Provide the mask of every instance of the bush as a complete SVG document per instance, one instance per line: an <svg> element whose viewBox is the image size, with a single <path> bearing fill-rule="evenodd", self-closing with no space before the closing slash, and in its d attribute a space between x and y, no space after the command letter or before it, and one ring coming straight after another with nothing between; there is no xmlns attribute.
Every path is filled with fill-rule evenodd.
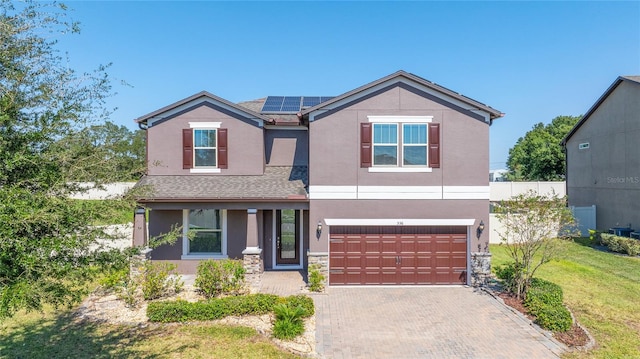
<svg viewBox="0 0 640 359"><path fill-rule="evenodd" d="M504 289L509 292L516 294L517 292L517 285L516 274L518 271L515 263L512 262L507 264L494 267L496 275L502 282Z"/></svg>
<svg viewBox="0 0 640 359"><path fill-rule="evenodd" d="M303 295L291 296L284 298L269 294L253 294L251 295L233 296L221 298L215 298L205 301L192 303L182 300L173 301L153 302L149 303L147 310L147 315L150 321L155 322L175 322L198 321L213 320L222 318L233 315L239 316L244 315L260 315L274 311L274 307L279 304L302 309L302 318L312 316L314 312L314 307L312 299Z"/></svg>
<svg viewBox="0 0 640 359"><path fill-rule="evenodd" d="M306 311L300 306L293 306L285 304L278 304L274 306L274 311L276 319L273 328L273 333L276 338L283 339L292 339L304 332L304 323L302 319Z"/></svg>
<svg viewBox="0 0 640 359"><path fill-rule="evenodd" d="M99 284L106 290L116 290L120 287L124 286L129 276L129 271L127 267L123 269L115 270L111 270L103 277L99 280Z"/></svg>
<svg viewBox="0 0 640 359"><path fill-rule="evenodd" d="M324 287L325 276L320 272L320 266L316 264L309 266L309 290L315 292L319 292L323 291Z"/></svg>
<svg viewBox="0 0 640 359"><path fill-rule="evenodd" d="M294 295L283 298L278 302L287 305L290 307L299 307L305 312L301 315L304 317L309 317L313 315L315 311L313 299L305 295Z"/></svg>
<svg viewBox="0 0 640 359"><path fill-rule="evenodd" d="M183 283L180 277L176 275L175 271L177 267L175 264L171 263L146 261L143 266L143 273L141 285L144 299L147 300L151 300L156 299L174 292L178 292L182 289ZM172 279L169 275L173 275Z"/></svg>
<svg viewBox="0 0 640 359"><path fill-rule="evenodd" d="M548 330L564 332L571 328L572 324L572 319L570 313L563 304L563 292L561 287L554 283L537 278L533 278L527 291L525 299L523 303L531 315L536 317L536 323L543 328Z"/></svg>
<svg viewBox="0 0 640 359"><path fill-rule="evenodd" d="M195 281L195 285L203 294L206 298L213 298L223 293L230 294L239 294L244 287L245 271L242 261L225 259L223 260L211 260L202 261L198 264L197 271L197 276Z"/></svg>
<svg viewBox="0 0 640 359"><path fill-rule="evenodd" d="M620 253L624 253L631 256L636 256L640 254L640 241L631 238L616 236L612 234L604 233L600 234L601 241L603 245L607 246L610 251Z"/></svg>
<svg viewBox="0 0 640 359"><path fill-rule="evenodd" d="M216 298L201 302L189 302L182 300L173 301L155 302L149 303L147 310L147 315L150 321L155 322L176 322L213 320L232 315L264 314L272 311L278 299L278 296L269 294L256 294L252 295Z"/></svg>

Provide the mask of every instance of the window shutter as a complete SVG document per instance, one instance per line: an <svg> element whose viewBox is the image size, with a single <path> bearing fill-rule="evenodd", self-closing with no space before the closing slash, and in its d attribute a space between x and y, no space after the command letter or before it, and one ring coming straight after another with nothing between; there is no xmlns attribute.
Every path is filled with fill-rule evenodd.
<svg viewBox="0 0 640 359"><path fill-rule="evenodd" d="M436 168L440 168L440 123L430 123L429 126L428 140L429 144L429 167Z"/></svg>
<svg viewBox="0 0 640 359"><path fill-rule="evenodd" d="M182 129L183 153L183 169L189 169L193 167L193 129Z"/></svg>
<svg viewBox="0 0 640 359"><path fill-rule="evenodd" d="M370 123L361 123L360 143L361 151L361 168L367 168L372 166L372 127Z"/></svg>
<svg viewBox="0 0 640 359"><path fill-rule="evenodd" d="M223 169L228 169L227 143L227 135L228 129L218 129L218 168Z"/></svg>

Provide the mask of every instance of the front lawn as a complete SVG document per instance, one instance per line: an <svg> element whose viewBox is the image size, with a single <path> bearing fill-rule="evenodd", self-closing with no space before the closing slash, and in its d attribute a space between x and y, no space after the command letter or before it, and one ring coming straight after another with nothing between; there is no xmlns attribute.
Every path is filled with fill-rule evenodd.
<svg viewBox="0 0 640 359"><path fill-rule="evenodd" d="M184 325L166 324L150 324L143 327L92 323L88 322L77 323L71 311L55 311L49 308L44 315L37 313L19 313L13 318L0 322L0 358L27 358L31 359L44 358L48 359L63 358L291 358L298 358L279 349L266 338L251 328L217 325L204 323Z"/></svg>
<svg viewBox="0 0 640 359"><path fill-rule="evenodd" d="M640 352L640 257L633 258L597 250L591 247L588 239L584 238L565 244L561 260L550 262L539 269L535 276L554 282L563 288L565 301L580 323L587 328L597 341L597 347L588 353L565 354L565 358L615 358L638 357ZM510 259L504 247L497 245L491 245L492 259L492 267L505 263Z"/></svg>

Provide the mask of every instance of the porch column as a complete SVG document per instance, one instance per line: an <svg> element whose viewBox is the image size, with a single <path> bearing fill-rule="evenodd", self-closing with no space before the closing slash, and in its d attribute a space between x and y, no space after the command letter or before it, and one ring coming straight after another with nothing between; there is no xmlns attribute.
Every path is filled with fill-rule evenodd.
<svg viewBox="0 0 640 359"><path fill-rule="evenodd" d="M146 221L146 209L142 207L136 207L135 209L134 216L132 246L135 247L144 247L148 246L147 228Z"/></svg>
<svg viewBox="0 0 640 359"><path fill-rule="evenodd" d="M252 292L256 292L260 289L262 272L264 272L264 265L262 255L262 250L259 246L258 227L257 209L247 209L247 228L246 249L242 252L245 271L245 279Z"/></svg>

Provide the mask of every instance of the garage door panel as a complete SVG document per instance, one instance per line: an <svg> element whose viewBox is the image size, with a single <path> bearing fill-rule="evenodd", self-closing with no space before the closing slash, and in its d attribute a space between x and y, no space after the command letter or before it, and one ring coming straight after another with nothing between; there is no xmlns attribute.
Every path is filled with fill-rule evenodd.
<svg viewBox="0 0 640 359"><path fill-rule="evenodd" d="M387 227L363 227L359 229L351 229L348 235L332 235L330 247L330 284L445 284L461 284L466 280L467 253L467 240L465 234L429 234L429 229L412 227L417 233L411 233L409 228L403 228L402 231ZM453 228L459 233L466 233L466 230Z"/></svg>

